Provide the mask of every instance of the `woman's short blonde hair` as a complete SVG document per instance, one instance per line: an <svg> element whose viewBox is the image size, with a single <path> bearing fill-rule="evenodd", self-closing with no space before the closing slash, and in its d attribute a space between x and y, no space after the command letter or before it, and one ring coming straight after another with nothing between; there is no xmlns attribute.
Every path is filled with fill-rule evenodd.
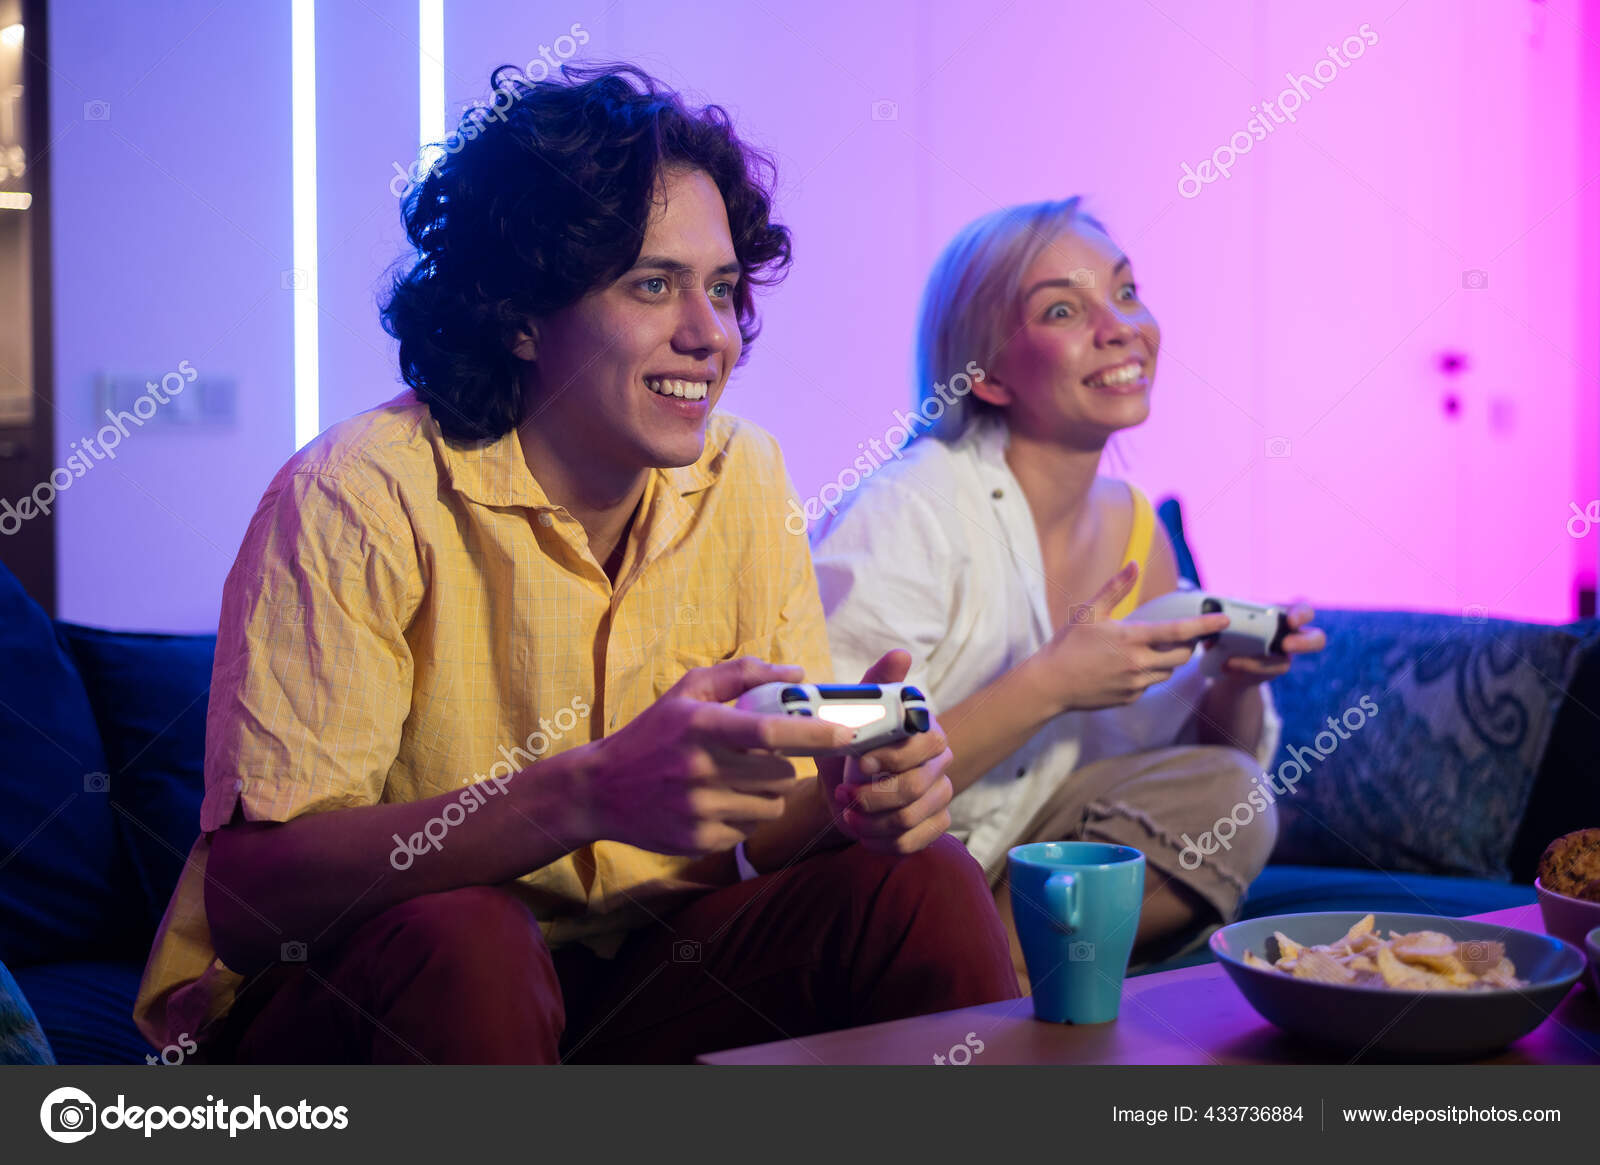
<svg viewBox="0 0 1600 1165"><path fill-rule="evenodd" d="M915 394L918 408L937 440L955 441L977 416L997 410L971 393L974 370L987 370L1011 334L1023 275L1035 259L1060 233L1080 223L1107 234L1101 222L1081 210L1079 195L1062 200L1025 204L996 210L966 225L949 243L934 264L923 292L917 334Z"/></svg>

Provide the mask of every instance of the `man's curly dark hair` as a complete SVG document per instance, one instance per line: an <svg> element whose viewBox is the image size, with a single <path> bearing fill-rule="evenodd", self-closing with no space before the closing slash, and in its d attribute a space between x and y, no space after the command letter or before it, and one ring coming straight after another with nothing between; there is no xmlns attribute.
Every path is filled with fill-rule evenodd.
<svg viewBox="0 0 1600 1165"><path fill-rule="evenodd" d="M746 359L759 328L752 292L783 277L791 261L790 231L771 219L775 165L767 155L738 140L727 112L716 104L690 110L679 95L632 65L564 66L560 78L532 82L509 65L491 73L492 102L465 112L440 158L402 199L402 218L416 257L401 260L381 312L384 329L398 340L401 372L448 438L469 441L499 438L516 426L521 414L518 360L506 348L506 338L527 321L561 309L620 277L639 257L660 177L665 169L682 165L705 171L721 192L741 273L733 294Z"/></svg>

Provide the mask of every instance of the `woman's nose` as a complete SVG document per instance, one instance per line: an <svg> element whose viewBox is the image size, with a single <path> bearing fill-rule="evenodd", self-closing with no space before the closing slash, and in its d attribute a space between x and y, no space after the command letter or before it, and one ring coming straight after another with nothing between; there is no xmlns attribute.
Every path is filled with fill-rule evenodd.
<svg viewBox="0 0 1600 1165"><path fill-rule="evenodd" d="M1099 344L1126 344L1131 342L1138 333L1136 322L1109 305L1101 308L1097 324L1096 339Z"/></svg>

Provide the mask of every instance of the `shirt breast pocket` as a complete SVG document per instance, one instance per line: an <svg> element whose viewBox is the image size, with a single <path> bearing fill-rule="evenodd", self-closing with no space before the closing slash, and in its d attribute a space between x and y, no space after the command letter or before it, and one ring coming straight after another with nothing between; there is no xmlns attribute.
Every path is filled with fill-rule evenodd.
<svg viewBox="0 0 1600 1165"><path fill-rule="evenodd" d="M673 648L663 652L652 665L652 687L655 698L659 698L692 669L710 667L718 663L748 655L767 660L770 648L770 636L738 643L726 650L720 651L713 647L699 645Z"/></svg>

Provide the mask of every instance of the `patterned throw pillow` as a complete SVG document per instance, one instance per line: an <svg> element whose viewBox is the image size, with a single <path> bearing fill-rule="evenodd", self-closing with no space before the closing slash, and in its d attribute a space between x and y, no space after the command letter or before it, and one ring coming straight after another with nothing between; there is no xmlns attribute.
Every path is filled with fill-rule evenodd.
<svg viewBox="0 0 1600 1165"><path fill-rule="evenodd" d="M1579 659L1600 633L1594 621L1562 627L1419 613L1324 610L1316 618L1330 638L1322 654L1297 661L1290 673L1272 684L1284 722L1283 740L1271 770L1279 797L1280 835L1273 857L1275 862L1508 878L1507 861L1556 715Z"/></svg>
<svg viewBox="0 0 1600 1165"><path fill-rule="evenodd" d="M15 981L4 965L0 963L0 1065L51 1065L55 1063L49 1044L32 1010Z"/></svg>

